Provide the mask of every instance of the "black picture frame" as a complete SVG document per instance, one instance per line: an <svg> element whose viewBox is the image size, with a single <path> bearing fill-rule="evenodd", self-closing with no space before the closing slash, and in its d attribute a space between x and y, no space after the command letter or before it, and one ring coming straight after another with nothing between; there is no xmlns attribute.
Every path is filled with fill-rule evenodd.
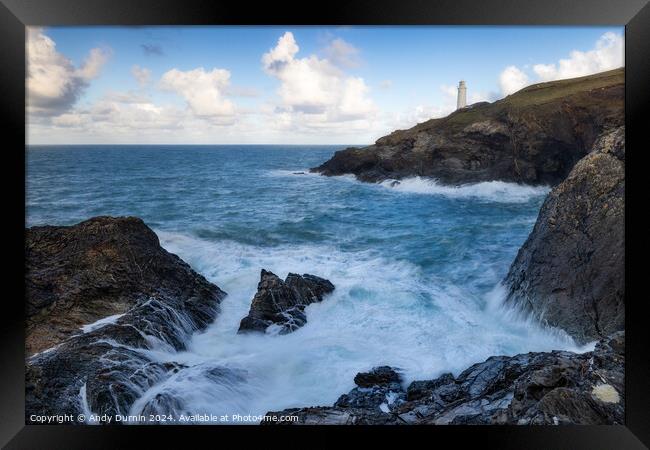
<svg viewBox="0 0 650 450"><path fill-rule="evenodd" d="M639 178L629 174L639 169L640 155L649 148L644 113L650 102L650 5L647 0L547 0L543 1L489 0L482 1L460 0L429 1L423 0L357 0L342 2L291 4L191 0L0 0L0 78L3 142L5 224L10 223L12 233L5 241L6 282L2 305L2 366L0 370L0 443L10 449L35 448L127 448L146 445L152 449L159 445L205 445L201 441L221 445L247 444L254 437L270 442L313 446L338 445L352 437L404 445L429 442L431 446L474 444L482 448L521 449L637 449L650 444L650 359L647 348L650 333L644 309L645 296L630 295L630 275L636 268L629 263L643 248L635 243L626 247L626 426L571 426L549 427L534 426L363 427L216 427L211 426L97 427L24 425L24 309L23 305L25 201L25 26L86 25L474 25L625 25L626 153L633 163L627 165L627 206L636 195ZM632 225L630 207L626 207L626 241L631 242ZM634 213L636 220L642 220L642 214Z"/></svg>

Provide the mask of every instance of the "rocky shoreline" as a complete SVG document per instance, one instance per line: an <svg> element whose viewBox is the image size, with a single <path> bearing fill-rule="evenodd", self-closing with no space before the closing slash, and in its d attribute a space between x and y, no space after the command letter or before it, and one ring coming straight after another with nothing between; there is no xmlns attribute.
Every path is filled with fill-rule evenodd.
<svg viewBox="0 0 650 450"><path fill-rule="evenodd" d="M347 394L342 395L332 407L295 408L268 413L263 425L459 425L550 425L573 424L624 424L624 332L618 332L598 343L594 351L581 354L561 351L522 354L510 357L494 356L465 370L456 378L450 372L432 380L415 381L404 387L397 369L383 366L355 376L356 387ZM279 417L296 416L298 421L280 421Z"/></svg>
<svg viewBox="0 0 650 450"><path fill-rule="evenodd" d="M160 247L157 236L141 219L130 217L97 217L70 227L34 227L27 230L26 241L27 330L26 335L26 423L31 423L30 415L82 414L89 410L99 414L126 415L134 401L147 389L182 369L180 364L155 362L146 351L156 348L182 350L192 333L203 329L215 319L226 293L197 273L179 258ZM107 317L114 318L85 332L80 326Z"/></svg>
<svg viewBox="0 0 650 450"><path fill-rule="evenodd" d="M369 385L360 384L356 378L368 376L361 373L355 377L356 388L340 397L334 405L290 409L269 413L263 424L319 425L324 424L537 424L548 425L571 424L624 424L624 333L625 291L624 256L625 128L606 129L597 139L591 151L575 165L565 180L552 189L543 205L533 230L519 252L503 283L509 288L505 304L536 318L547 326L562 328L580 344L598 340L595 350L581 354L559 351L492 357L467 369L456 378L451 374L445 374L436 379L412 382L406 389L400 384L397 369L382 367L370 373L391 371L394 375L390 383L377 381ZM298 420L293 422L270 420L289 415L297 416Z"/></svg>
<svg viewBox="0 0 650 450"><path fill-rule="evenodd" d="M205 329L219 314L219 304L227 294L194 271L181 259L162 248L155 233L137 217L96 217L72 226L40 226L27 229L25 239L26 268L25 272L27 329L26 334L26 423L32 423L31 415L87 414L127 417L133 404L151 387L190 368L174 361L161 362L152 357L151 351L182 351L193 333ZM320 301L335 288L329 281L316 276L291 274L283 281L270 272L262 270L261 279L248 316L242 319L241 331L264 331L271 326L281 327L280 334L290 332L305 324L304 308L311 303ZM169 414L183 410L183 400L161 392L140 407L141 414ZM226 384L244 381L243 372L207 363L200 372L213 382ZM191 367L193 376L198 367Z"/></svg>
<svg viewBox="0 0 650 450"><path fill-rule="evenodd" d="M494 103L482 102L457 110L446 117L427 121L407 130L398 130L377 140L374 145L361 148L349 148L339 151L329 160L309 171L328 176L354 174L359 181L374 182L418 176L436 179L442 184L455 185L497 180L535 185L555 185L564 180L576 162L587 155L598 137L606 130L624 125L624 68L584 77L532 85Z"/></svg>
<svg viewBox="0 0 650 450"><path fill-rule="evenodd" d="M555 185L544 203L532 232L519 252L504 282L508 290L506 304L533 316L546 325L562 328L579 343L598 341L594 350L581 354L558 351L491 357L456 375L449 374L404 385L399 369L381 365L354 378L356 387L331 406L304 407L266 413L268 417L296 415L299 424L624 424L624 296L624 243L625 145L622 105L622 69L588 77L532 86L493 104L480 104L380 139L375 146L338 152L331 160L312 170L328 175L353 173L364 182L417 175L434 177L447 184L499 180ZM218 317L220 303L227 294L161 247L156 234L140 219L132 217L96 217L72 226L29 227L25 234L26 334L26 424L32 414L48 415L88 413L125 415L146 390L189 367L173 362L160 363L152 358L151 349L182 350L193 333L204 329ZM248 315L241 320L239 332L277 330L282 335L305 325L305 306L322 300L336 288L327 280L311 275L289 274L284 281L264 269ZM143 412L169 413L183 409L182 400L162 393L140 406ZM218 365L200 368L213 383L241 380L244 374Z"/></svg>

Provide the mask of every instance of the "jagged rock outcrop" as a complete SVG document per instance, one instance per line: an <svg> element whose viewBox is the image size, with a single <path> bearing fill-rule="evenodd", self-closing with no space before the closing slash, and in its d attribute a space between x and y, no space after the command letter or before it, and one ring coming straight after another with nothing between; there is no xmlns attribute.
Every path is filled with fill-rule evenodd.
<svg viewBox="0 0 650 450"><path fill-rule="evenodd" d="M181 351L192 332L205 328L216 317L219 303L226 294L194 271L178 257L161 248L157 237L140 219L131 217L97 217L70 227L43 226L30 228L26 233L26 272L27 352L41 351L26 359L26 419L32 414L79 414L89 407L94 413L127 414L132 403L149 387L183 368L180 364L154 362L145 350L158 347ZM115 313L121 315L84 332L79 327Z"/></svg>
<svg viewBox="0 0 650 450"><path fill-rule="evenodd" d="M341 403L341 399L332 407L294 408L276 412L269 412L262 424L393 424L541 424L548 425L571 424L624 424L624 332L618 332L598 343L594 351L581 354L562 351L520 354L512 357L494 356L465 370L456 378L451 374L445 374L433 380L415 381L405 390L398 384L392 386L393 391L384 393L383 407L377 407L377 391L387 387L380 385L354 390L355 404ZM279 418L290 415L297 417L297 421L278 422Z"/></svg>
<svg viewBox="0 0 650 450"><path fill-rule="evenodd" d="M133 217L96 217L72 226L38 226L27 229L25 237L25 258L26 312L27 319L26 348L28 356L54 346L73 334L80 333L80 327L108 316L124 313L148 298L158 299L168 305L180 298L182 307L200 323L207 323L214 318L214 302L226 295L219 288L194 271L178 257L162 248L156 235L141 219Z"/></svg>
<svg viewBox="0 0 650 450"><path fill-rule="evenodd" d="M591 153L578 162L565 180L551 191L541 208L536 224L514 261L505 280L509 290L506 302L533 314L547 324L565 329L577 342L583 343L596 340L624 328L625 258L624 216L625 204L625 127L619 127L604 134L597 140Z"/></svg>
<svg viewBox="0 0 650 450"><path fill-rule="evenodd" d="M257 292L252 301L249 314L240 321L239 333L254 331L264 332L271 324L279 327L278 333L284 334L294 331L306 323L305 307L312 303L322 301L324 295L333 291L335 287L332 283L325 279L309 274L300 275L289 273L284 281L271 272L262 269Z"/></svg>
<svg viewBox="0 0 650 450"><path fill-rule="evenodd" d="M456 111L446 117L427 121L407 130L399 130L377 140L375 144L364 148L350 148L336 152L330 160L310 170L327 176L353 174L361 181L376 182L413 176L421 176L433 178L444 184L459 184L497 180L530 184L557 184L565 178L575 163L588 153L597 137L606 129L624 125L624 75L623 68L585 77L537 84L530 86L494 103L478 103Z"/></svg>

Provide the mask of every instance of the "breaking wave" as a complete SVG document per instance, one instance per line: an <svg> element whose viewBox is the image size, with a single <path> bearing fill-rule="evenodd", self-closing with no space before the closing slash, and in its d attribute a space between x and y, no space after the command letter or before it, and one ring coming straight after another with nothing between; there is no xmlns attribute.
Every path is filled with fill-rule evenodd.
<svg viewBox="0 0 650 450"><path fill-rule="evenodd" d="M565 334L539 328L533 323L504 316L494 305L495 300L447 282L444 277L431 277L409 262L387 258L374 251L347 253L331 247L313 245L280 247L271 250L230 241L211 242L181 233L158 232L162 246L182 258L229 293L222 303L222 310L216 321L204 332L194 335L184 352L157 353L157 359L177 362L189 367L149 389L134 405L129 414L138 414L144 411L170 412L192 414L263 414L267 411L309 405L330 405L343 393L352 388L354 375L373 366L386 364L402 369L407 380L428 379L449 371L457 374L472 364L494 355L557 349L579 350ZM258 282L261 268L267 268L283 278L288 272L313 273L331 280L337 289L322 302L306 307L307 325L288 335L254 334L237 334L239 322L247 313Z"/></svg>
<svg viewBox="0 0 650 450"><path fill-rule="evenodd" d="M417 194L439 195L454 198L474 198L493 202L514 203L523 203L528 201L532 198L546 195L551 189L547 186L534 186L498 181L481 182L456 186L443 185L434 180L421 177L413 177L400 180L384 180L380 185L398 192Z"/></svg>

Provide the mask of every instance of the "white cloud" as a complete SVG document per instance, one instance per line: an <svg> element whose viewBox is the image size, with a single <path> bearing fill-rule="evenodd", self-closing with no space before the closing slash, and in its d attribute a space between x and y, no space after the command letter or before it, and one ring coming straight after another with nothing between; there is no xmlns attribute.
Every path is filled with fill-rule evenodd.
<svg viewBox="0 0 650 450"><path fill-rule="evenodd" d="M227 70L216 68L208 72L203 67L188 71L182 71L174 69L168 71L162 76L160 87L165 90L173 91L183 97L191 111L198 117L229 117L235 114L234 104L224 96L223 91L229 86L231 73Z"/></svg>
<svg viewBox="0 0 650 450"><path fill-rule="evenodd" d="M88 57L85 60L83 65L77 71L76 75L87 81L91 80L97 77L101 69L108 59L110 55L111 51L107 49L93 48L90 52Z"/></svg>
<svg viewBox="0 0 650 450"><path fill-rule="evenodd" d="M268 74L276 78L281 82L278 92L280 98L279 111L300 115L300 123L304 126L321 127L347 121L364 121L371 119L377 108L368 95L369 89L362 78L347 75L328 59L322 59L314 55L302 58L296 58L299 48L291 32L286 32L278 41L276 46L262 56L263 69ZM343 44L337 44L339 48L343 48Z"/></svg>
<svg viewBox="0 0 650 450"><path fill-rule="evenodd" d="M453 107L448 104L436 105L424 105L420 104L405 111L393 114L386 119L387 124L382 134L387 134L396 129L407 129L412 127L419 123L427 121L431 119L444 117L454 111L455 105Z"/></svg>
<svg viewBox="0 0 650 450"><path fill-rule="evenodd" d="M52 118L52 124L56 126L63 127L79 127L88 124L90 120L89 116L76 113L65 113L58 116Z"/></svg>
<svg viewBox="0 0 650 450"><path fill-rule="evenodd" d="M90 139L97 138L113 140L118 139L122 136L136 137L135 141L151 132L158 134L181 129L189 116L177 107L156 105L149 100L141 96L134 96L127 93L109 93L87 108L77 108L73 111L51 118L49 124L50 132L55 135L63 129L68 133L72 132Z"/></svg>
<svg viewBox="0 0 650 450"><path fill-rule="evenodd" d="M34 28L28 27L27 32L26 46L27 68L27 75L26 80L28 113L46 116L51 116L61 114L69 110L75 103L81 94L87 87L90 81L98 76L101 69L111 54L110 49L93 48L80 67L75 67L69 59L57 51L55 42L45 34L41 28Z"/></svg>
<svg viewBox="0 0 650 450"><path fill-rule="evenodd" d="M521 89L529 84L528 76L525 73L515 66L507 66L501 73L499 77L499 84L503 95L509 95Z"/></svg>
<svg viewBox="0 0 650 450"><path fill-rule="evenodd" d="M131 70L132 74L140 86L146 86L149 82L151 78L151 72L149 69L141 67L138 65L134 65Z"/></svg>
<svg viewBox="0 0 650 450"><path fill-rule="evenodd" d="M361 63L359 50L351 44L340 38L333 39L325 51L326 58L334 64L344 68L357 68Z"/></svg>
<svg viewBox="0 0 650 450"><path fill-rule="evenodd" d="M120 103L150 103L151 101L149 97L145 95L140 91L135 91L131 90L124 92L114 91L110 90L105 93L103 97L103 101L110 101Z"/></svg>
<svg viewBox="0 0 650 450"><path fill-rule="evenodd" d="M193 142L197 143L226 142L292 143L367 142L386 131L375 118L377 110L369 95L369 88L362 78L345 73L343 60L339 59L336 64L326 58L314 56L297 58L299 49L290 33L284 35L275 47L263 56L265 71L279 80L278 98L261 100L258 106L236 107L231 100L232 96L245 97L261 95L254 89L231 85L231 71L218 68L205 69L201 67L185 71L171 67L153 87L177 94L186 104L168 103L154 95L155 100L140 91L106 91L102 97L89 103L75 103L87 81L96 76L103 63L103 53L92 51L81 67L76 67L62 55L56 52L54 41L44 36L35 35L39 40L37 44L45 47L47 59L58 63L47 66L62 71L61 83L57 84L57 77L47 76L37 87L54 91L40 93L41 97L59 98L69 80L80 80L72 102L48 115L29 115L28 142L81 143L104 142L127 143L147 142L152 143ZM151 84L152 76L148 68L133 65L129 71L141 87ZM351 55L350 49L338 43L334 45L341 55Z"/></svg>
<svg viewBox="0 0 650 450"><path fill-rule="evenodd" d="M367 96L369 89L365 84L363 78L353 77L345 79L343 92L340 100L339 109L342 117L357 118L365 116L367 114L374 112L375 107L371 99Z"/></svg>
<svg viewBox="0 0 650 450"><path fill-rule="evenodd" d="M597 40L593 49L586 51L575 50L570 53L569 58L561 59L556 63L542 64L533 64L532 70L537 79L530 79L527 74L515 66L508 66L500 75L500 84L503 95L508 95L532 83L550 81L584 76L618 68L624 66L624 38L620 33L606 32Z"/></svg>
<svg viewBox="0 0 650 450"><path fill-rule="evenodd" d="M543 81L547 81L584 76L617 68L624 65L624 44L622 35L611 32L607 32L600 37L596 44L594 49L584 52L576 50L572 51L569 58L560 60L557 64L537 64L533 66L533 70L538 77Z"/></svg>

